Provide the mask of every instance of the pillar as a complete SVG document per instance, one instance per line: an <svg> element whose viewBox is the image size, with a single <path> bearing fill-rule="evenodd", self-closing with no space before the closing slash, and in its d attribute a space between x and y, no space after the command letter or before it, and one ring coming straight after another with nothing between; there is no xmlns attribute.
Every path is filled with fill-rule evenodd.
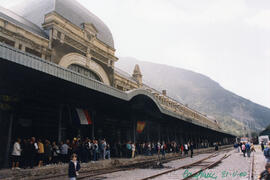
<svg viewBox="0 0 270 180"><path fill-rule="evenodd" d="M7 139L7 143L5 144L7 144L5 153L4 162L4 167L8 167L8 162L9 164L8 159L11 145L12 133L13 119L14 117L12 113L9 117L8 132Z"/></svg>
<svg viewBox="0 0 270 180"><path fill-rule="evenodd" d="M62 105L60 105L59 110L58 125L58 142L61 142L62 140L62 109L63 109Z"/></svg>
<svg viewBox="0 0 270 180"><path fill-rule="evenodd" d="M166 130L167 142L170 142L169 129L167 125Z"/></svg>
<svg viewBox="0 0 270 180"><path fill-rule="evenodd" d="M17 39L15 42L15 48L18 49L19 49L19 45L20 43Z"/></svg>
<svg viewBox="0 0 270 180"><path fill-rule="evenodd" d="M161 123L159 123L158 126L158 141L161 142Z"/></svg>
<svg viewBox="0 0 270 180"><path fill-rule="evenodd" d="M94 134L95 128L95 111L92 111L92 118L91 116L92 120L91 118L92 122L92 127L91 132L92 130L91 134L91 137L93 141L95 138L95 132Z"/></svg>
<svg viewBox="0 0 270 180"><path fill-rule="evenodd" d="M1 109L0 110L0 126L3 120L3 115L2 117L3 113Z"/></svg>
<svg viewBox="0 0 270 180"><path fill-rule="evenodd" d="M136 122L135 118L132 118L133 122L133 142L135 145L136 141Z"/></svg>
<svg viewBox="0 0 270 180"><path fill-rule="evenodd" d="M150 123L147 119L146 124L146 126L147 130L146 128L147 132L147 142L150 142L150 133L149 135L150 131L149 133L150 129L149 130L150 126Z"/></svg>

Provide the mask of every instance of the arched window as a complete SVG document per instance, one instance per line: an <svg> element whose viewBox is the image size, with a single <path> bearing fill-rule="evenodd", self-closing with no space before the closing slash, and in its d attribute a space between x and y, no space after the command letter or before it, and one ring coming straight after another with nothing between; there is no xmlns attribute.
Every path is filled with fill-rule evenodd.
<svg viewBox="0 0 270 180"><path fill-rule="evenodd" d="M101 78L94 72L89 69L86 68L76 64L70 64L72 65L68 66L68 69L72 70L86 76L96 80L102 82Z"/></svg>

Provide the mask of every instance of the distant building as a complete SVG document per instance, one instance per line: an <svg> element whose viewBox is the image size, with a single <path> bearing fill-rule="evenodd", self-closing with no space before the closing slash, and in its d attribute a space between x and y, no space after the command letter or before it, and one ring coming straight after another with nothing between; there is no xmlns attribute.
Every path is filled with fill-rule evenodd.
<svg viewBox="0 0 270 180"><path fill-rule="evenodd" d="M269 125L266 129L259 133L259 136L268 136L270 139L270 127Z"/></svg>

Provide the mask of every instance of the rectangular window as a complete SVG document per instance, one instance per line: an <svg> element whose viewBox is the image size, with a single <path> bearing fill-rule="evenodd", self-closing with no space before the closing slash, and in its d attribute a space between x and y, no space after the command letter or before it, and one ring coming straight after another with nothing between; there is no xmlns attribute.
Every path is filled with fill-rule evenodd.
<svg viewBox="0 0 270 180"><path fill-rule="evenodd" d="M25 48L25 52L29 53L36 56L41 58L41 53L35 50L31 49L27 47Z"/></svg>
<svg viewBox="0 0 270 180"><path fill-rule="evenodd" d="M15 46L15 42L8 39L0 36L0 42L1 42L13 47Z"/></svg>
<svg viewBox="0 0 270 180"><path fill-rule="evenodd" d="M57 34L57 36L60 40L61 38L61 32L58 31Z"/></svg>

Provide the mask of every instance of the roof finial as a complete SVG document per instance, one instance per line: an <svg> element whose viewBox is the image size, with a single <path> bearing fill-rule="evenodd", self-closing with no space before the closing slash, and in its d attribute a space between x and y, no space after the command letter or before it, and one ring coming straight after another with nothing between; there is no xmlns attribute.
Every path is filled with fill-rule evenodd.
<svg viewBox="0 0 270 180"><path fill-rule="evenodd" d="M142 76L139 65L137 64L136 63L133 73L133 75L132 75L135 79L139 85L140 88L142 85Z"/></svg>

